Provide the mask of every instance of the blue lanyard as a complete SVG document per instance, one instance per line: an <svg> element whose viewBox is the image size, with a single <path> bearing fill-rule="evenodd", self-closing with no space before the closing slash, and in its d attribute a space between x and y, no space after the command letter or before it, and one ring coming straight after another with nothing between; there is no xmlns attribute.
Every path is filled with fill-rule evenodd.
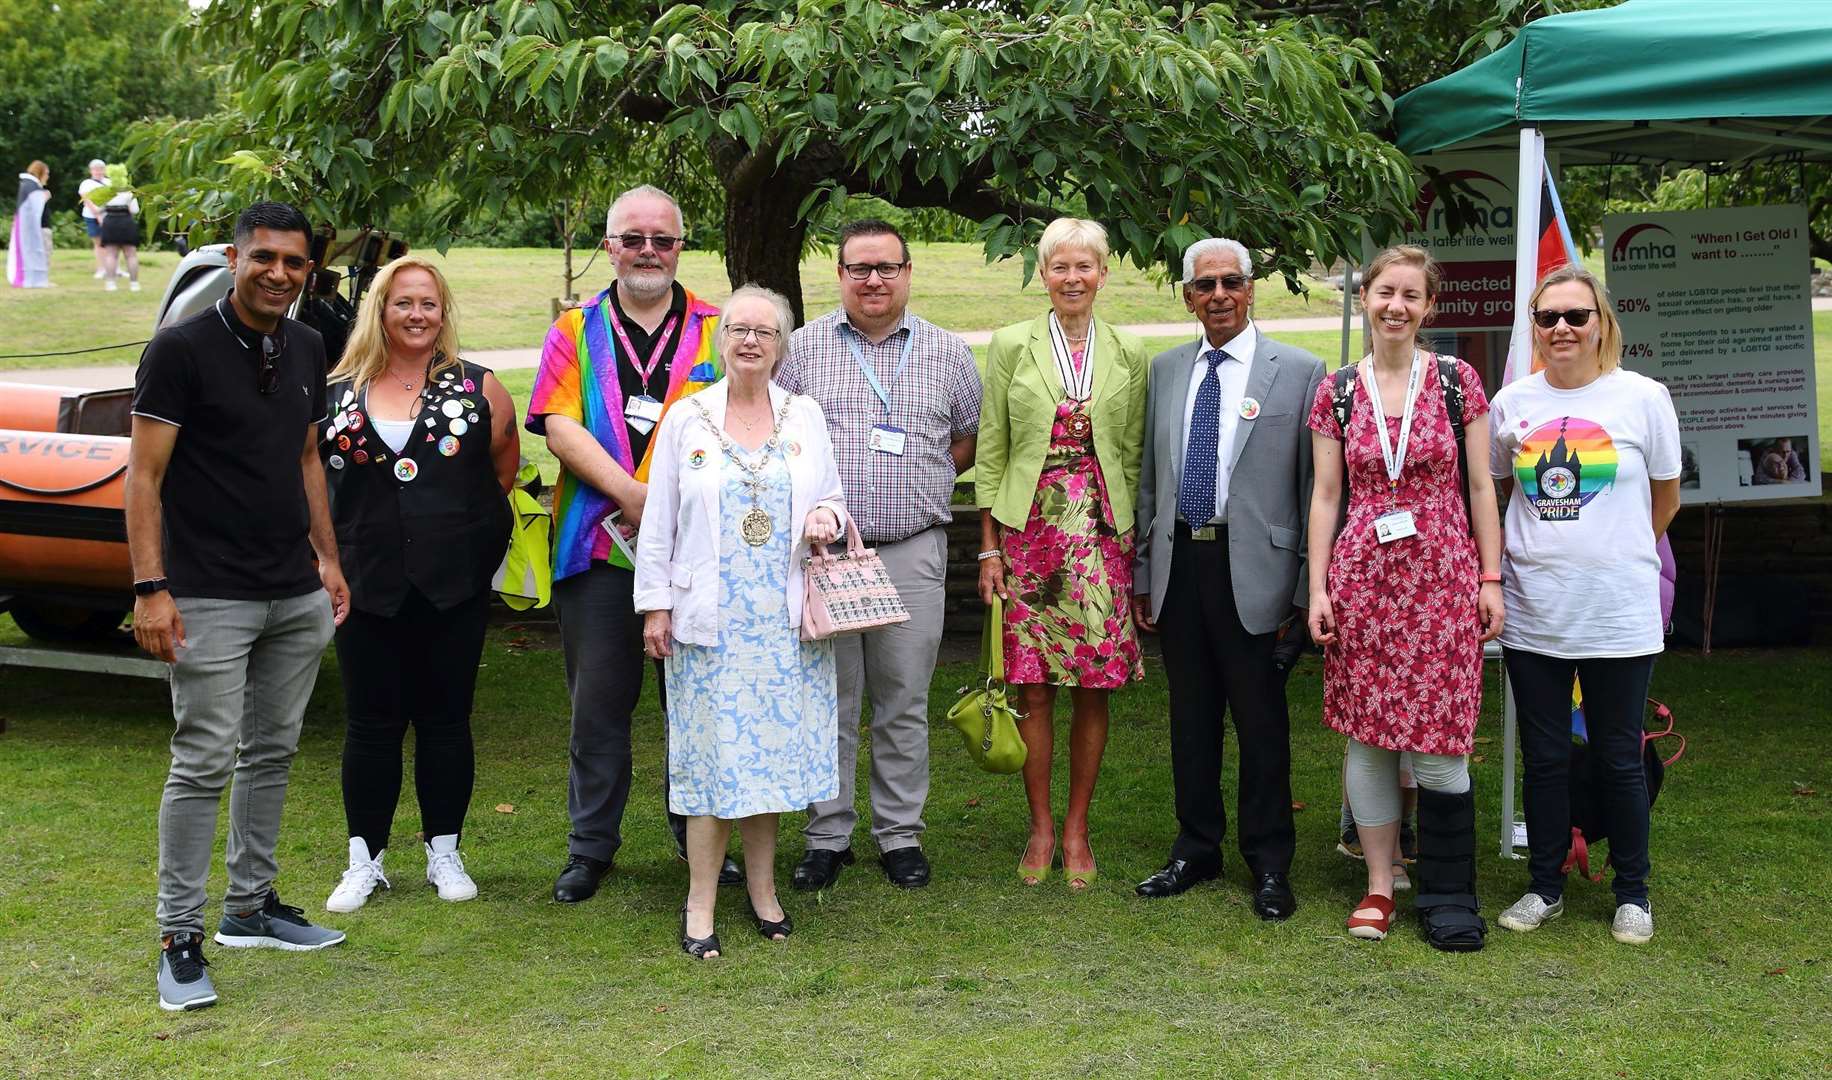
<svg viewBox="0 0 1832 1080"><path fill-rule="evenodd" d="M884 405L886 422L891 420L891 397L879 380L872 366L863 354L855 339L859 334L846 323L839 332L871 388ZM914 339L914 329L905 324L906 339L899 362L892 376L893 383L900 378L910 356Z"/></svg>

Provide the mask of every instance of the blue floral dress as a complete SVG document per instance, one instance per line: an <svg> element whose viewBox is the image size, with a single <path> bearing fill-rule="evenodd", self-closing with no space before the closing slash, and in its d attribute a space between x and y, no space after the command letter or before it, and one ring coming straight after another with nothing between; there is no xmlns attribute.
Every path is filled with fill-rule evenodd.
<svg viewBox="0 0 1832 1080"><path fill-rule="evenodd" d="M780 451L765 465L759 503L775 526L768 543L753 547L740 536L740 520L751 509L751 497L735 466L727 466L720 501L719 644L710 647L675 642L665 667L668 698L669 809L678 814L732 819L767 813L798 811L838 795L836 667L831 642L804 642L789 621L786 594L792 547L790 475ZM758 456L735 447L749 462Z"/></svg>

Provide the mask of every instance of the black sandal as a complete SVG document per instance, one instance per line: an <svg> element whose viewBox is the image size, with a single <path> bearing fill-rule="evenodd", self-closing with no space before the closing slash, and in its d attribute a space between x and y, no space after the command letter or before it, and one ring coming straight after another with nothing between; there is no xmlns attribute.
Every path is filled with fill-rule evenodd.
<svg viewBox="0 0 1832 1080"><path fill-rule="evenodd" d="M701 960L709 959L708 953L723 954L716 931L704 938L694 938L687 934L687 909L684 905L681 911L681 948L687 954Z"/></svg>
<svg viewBox="0 0 1832 1080"><path fill-rule="evenodd" d="M782 919L778 921L765 920L757 913L754 902L751 902L751 913L753 921L762 937L773 941L786 938L793 933L793 922L791 917L785 910Z"/></svg>

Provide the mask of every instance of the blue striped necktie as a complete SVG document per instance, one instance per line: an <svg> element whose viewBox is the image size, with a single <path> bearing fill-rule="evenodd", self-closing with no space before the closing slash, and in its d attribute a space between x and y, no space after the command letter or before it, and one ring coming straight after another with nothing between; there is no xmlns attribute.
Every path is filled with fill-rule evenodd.
<svg viewBox="0 0 1832 1080"><path fill-rule="evenodd" d="M1222 349L1211 349L1206 355L1208 370L1198 388L1190 421L1185 458L1177 502L1178 510L1192 528L1202 528L1215 516L1218 456L1220 390L1217 368L1228 356Z"/></svg>

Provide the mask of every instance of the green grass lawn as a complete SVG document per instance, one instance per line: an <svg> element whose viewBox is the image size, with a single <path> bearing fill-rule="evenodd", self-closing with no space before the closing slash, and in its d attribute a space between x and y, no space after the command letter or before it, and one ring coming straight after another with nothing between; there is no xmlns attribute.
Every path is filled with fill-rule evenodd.
<svg viewBox="0 0 1832 1080"><path fill-rule="evenodd" d="M0 290L0 354L59 352L143 340L149 336L164 288L179 259L174 253L156 252L142 256L142 293L103 292L87 253L59 250L53 255L53 279L59 287L49 290ZM431 249L420 252L441 265L452 285L466 349L538 348L550 322L551 300L560 294L563 260L559 250L456 248L443 257ZM977 244L951 243L913 246L912 309L954 331L991 329L1033 316L1048 302L1039 282L1020 290L1021 265L1013 260L987 265ZM1102 299L1100 315L1116 323L1166 322L1188 317L1174 291L1125 264L1115 267ZM1277 279L1259 285L1257 311L1262 318L1340 315L1339 293L1314 282L1309 297L1292 295ZM730 290L721 255L692 251L683 254L679 277L685 286L718 303ZM838 306L836 273L827 256L804 261L802 272L805 306L811 316ZM137 349L0 361L0 369L134 363ZM584 294L603 288L613 277L603 254L577 287ZM575 269L583 268L591 252L576 253Z"/></svg>
<svg viewBox="0 0 1832 1080"><path fill-rule="evenodd" d="M1015 882L1026 812L1018 781L973 772L941 714L967 671L945 666L933 680L933 786L926 814L935 885L912 893L889 887L859 836L861 861L819 900L783 889L798 932L782 946L750 933L728 889L718 921L728 956L707 965L684 958L675 944L684 880L661 819L659 719L651 686L637 714L637 779L617 868L594 901L561 907L546 896L565 854L567 709L559 655L542 629L493 629L477 696L478 782L465 847L480 899L443 905L424 883L413 798L405 797L388 863L395 885L357 914L323 920L349 932L348 943L319 954L209 950L221 1005L192 1015L162 1014L153 997L155 820L171 725L165 688L153 682L8 670L0 772L0 1073L24 1076L1221 1076L1825 1076L1832 968L1823 915L1832 887L1832 766L1824 752L1832 650L1673 655L1657 668L1653 693L1672 704L1691 743L1653 811L1655 941L1639 950L1610 942L1608 888L1574 880L1565 917L1529 937L1494 930L1484 953L1446 956L1423 945L1408 910L1386 943L1354 943L1340 925L1364 885L1360 867L1333 852L1341 742L1318 725L1319 666L1307 659L1291 682L1300 910L1284 925L1261 924L1248 909L1245 872L1230 849L1225 881L1166 902L1139 901L1129 885L1158 866L1173 834L1162 669L1114 699L1113 735L1092 820L1101 876L1087 896ZM344 863L338 775L343 713L334 660L327 658L294 768L281 849L283 896L317 916ZM1495 856L1501 752L1492 691L1475 758L1483 904L1490 919L1525 888L1525 865ZM782 877L800 854L799 817L784 818Z"/></svg>

